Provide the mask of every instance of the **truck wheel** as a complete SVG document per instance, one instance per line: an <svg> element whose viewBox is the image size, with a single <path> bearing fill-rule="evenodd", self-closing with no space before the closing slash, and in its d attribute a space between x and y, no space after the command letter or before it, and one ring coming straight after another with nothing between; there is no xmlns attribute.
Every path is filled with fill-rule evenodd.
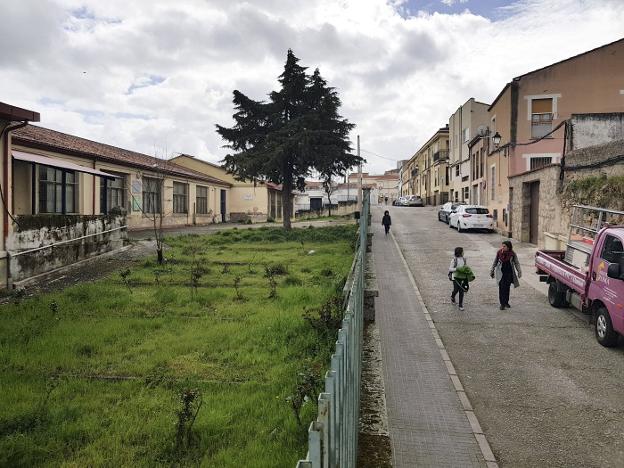
<svg viewBox="0 0 624 468"><path fill-rule="evenodd" d="M548 291L548 298L550 305L554 307L559 308L567 306L567 303L565 297L565 291L559 291L559 285L558 281L554 281L550 283Z"/></svg>
<svg viewBox="0 0 624 468"><path fill-rule="evenodd" d="M598 342L603 346L608 347L614 347L617 343L618 335L613 328L611 320L608 311L604 306L600 306L596 311L595 324L595 335Z"/></svg>

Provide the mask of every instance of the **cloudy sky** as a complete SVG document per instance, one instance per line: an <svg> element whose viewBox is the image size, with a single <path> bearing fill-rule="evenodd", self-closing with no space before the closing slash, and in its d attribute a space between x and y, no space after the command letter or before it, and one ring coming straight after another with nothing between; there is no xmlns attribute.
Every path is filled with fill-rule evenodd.
<svg viewBox="0 0 624 468"><path fill-rule="evenodd" d="M42 126L149 154L189 153L216 163L227 153L214 129L215 123L231 125L232 90L237 89L256 99L264 99L277 85L288 48L292 48L305 67L319 68L324 77L339 90L343 103L342 114L357 125L354 135L360 133L368 170L379 172L396 166L395 160L408 158L469 97L489 103L512 77L624 37L624 0L248 0L6 0L0 1L0 101L41 112Z"/></svg>

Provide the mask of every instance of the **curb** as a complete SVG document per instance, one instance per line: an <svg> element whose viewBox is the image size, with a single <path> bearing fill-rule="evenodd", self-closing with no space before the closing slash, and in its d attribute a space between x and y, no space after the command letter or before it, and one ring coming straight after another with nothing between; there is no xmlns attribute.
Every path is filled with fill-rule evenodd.
<svg viewBox="0 0 624 468"><path fill-rule="evenodd" d="M456 373L455 369L436 328L432 318L427 308L403 253L393 233L389 232L392 238L401 260L406 268L410 282L411 283L435 341L439 350L447 370L450 379L454 387L468 421L488 468L498 468L498 464L485 435L482 430L480 424L462 384Z"/></svg>

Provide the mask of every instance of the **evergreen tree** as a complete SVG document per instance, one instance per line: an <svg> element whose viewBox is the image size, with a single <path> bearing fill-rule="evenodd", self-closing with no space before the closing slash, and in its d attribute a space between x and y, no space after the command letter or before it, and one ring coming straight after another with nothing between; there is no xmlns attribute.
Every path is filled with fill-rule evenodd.
<svg viewBox="0 0 624 468"><path fill-rule="evenodd" d="M323 175L344 173L346 169L362 162L359 157L352 155L348 135L353 126L338 115L340 100L334 89L328 87L317 69L311 77L306 74L306 69L298 64L299 60L289 49L283 72L278 79L282 89L271 93L269 102L251 100L239 91L234 90L235 125L228 129L217 124L217 131L233 151L224 158L225 168L239 180L268 181L282 185L283 226L290 230L292 211L292 191L295 187L303 191L305 178L314 170Z"/></svg>

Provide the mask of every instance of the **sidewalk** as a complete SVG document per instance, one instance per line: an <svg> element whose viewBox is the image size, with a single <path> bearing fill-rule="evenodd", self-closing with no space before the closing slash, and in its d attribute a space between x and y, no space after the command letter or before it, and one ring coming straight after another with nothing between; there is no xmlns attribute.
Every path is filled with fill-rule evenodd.
<svg viewBox="0 0 624 468"><path fill-rule="evenodd" d="M376 319L380 332L390 437L392 445L394 467L495 467L494 458L443 345L400 251L392 236L385 237L381 226L373 223L373 250L379 295L376 301Z"/></svg>

